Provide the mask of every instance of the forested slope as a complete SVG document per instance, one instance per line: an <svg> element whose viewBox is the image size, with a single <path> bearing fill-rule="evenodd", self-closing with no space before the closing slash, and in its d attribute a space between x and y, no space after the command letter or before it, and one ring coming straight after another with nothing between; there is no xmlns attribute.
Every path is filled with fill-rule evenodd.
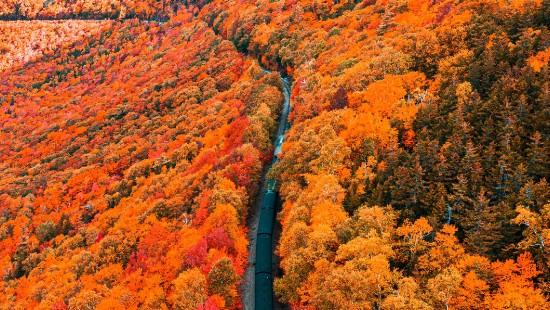
<svg viewBox="0 0 550 310"><path fill-rule="evenodd" d="M302 308L383 308L387 309L442 308L470 309L485 308L548 308L545 295L549 293L548 209L549 103L548 49L550 45L549 1L334 1L258 1L233 8L230 2L213 1L202 8L200 14L215 30L268 65L288 71L294 78L292 125L280 161L273 174L280 177L284 208L280 217L284 230L279 246L284 276L276 281L276 290L283 300Z"/></svg>
<svg viewBox="0 0 550 310"><path fill-rule="evenodd" d="M136 18L145 19L166 20L170 17L175 16L180 8L185 10L185 7L181 7L181 1L175 0L46 0L5 0L0 3L0 19L6 20L25 19L29 20L42 19L48 20L53 19L115 19Z"/></svg>
<svg viewBox="0 0 550 310"><path fill-rule="evenodd" d="M11 68L18 67L31 61L35 61L46 55L50 56L63 45L67 47L76 41L82 40L88 36L101 32L108 23L103 21L96 22L73 20L50 22L33 21L32 23L21 21L2 22L0 25L0 53L2 56L0 59L0 70L5 70Z"/></svg>
<svg viewBox="0 0 550 310"><path fill-rule="evenodd" d="M234 308L240 305L237 289L247 258L247 244L244 220L255 193L263 164L270 159L272 134L283 97L278 76L263 74L258 65L239 54L231 43L220 38L202 22L191 22L185 13L165 24L138 21L112 22L106 30L58 50L52 55L1 73L0 148L0 258L1 286L0 309L51 309L176 308L187 309L202 306L213 308Z"/></svg>
<svg viewBox="0 0 550 310"><path fill-rule="evenodd" d="M31 0L0 8L3 18L112 18L109 28L56 54L1 73L0 190L3 288L2 303L11 308L45 307L74 308L85 305L191 309L240 307L236 290L247 254L243 222L263 164L268 160L275 120L283 97L277 75L264 75L252 59L293 77L291 125L278 163L269 175L278 178L284 207L278 218L284 228L278 248L284 276L276 281L277 298L298 309L547 309L550 292L549 116L550 0L485 0L207 1L115 2L105 7L101 1L52 2L32 10ZM164 23L130 20L126 17L168 21Z"/></svg>

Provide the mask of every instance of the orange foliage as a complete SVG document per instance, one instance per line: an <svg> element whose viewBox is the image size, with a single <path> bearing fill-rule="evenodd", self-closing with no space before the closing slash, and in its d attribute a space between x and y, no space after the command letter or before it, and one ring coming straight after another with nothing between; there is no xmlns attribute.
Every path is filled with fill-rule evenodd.
<svg viewBox="0 0 550 310"><path fill-rule="evenodd" d="M284 89L277 74L266 74L258 63L292 77L290 124L279 160L267 176L277 178L284 205L278 218L283 227L277 250L283 275L274 282L279 299L298 309L548 309L548 252L543 243L548 239L547 208L547 125L530 117L529 103L547 104L549 48L545 1L533 0L496 1L420 0L309 1L305 0L205 1L8 0L0 3L0 19L99 19L104 21L34 21L0 22L0 240L0 308L193 309L241 308L238 287L247 263L246 217L256 196L264 164L271 162L272 142ZM507 233L513 237L506 248L493 232Z"/></svg>
<svg viewBox="0 0 550 310"><path fill-rule="evenodd" d="M135 20L119 22L77 22L51 23L35 21L1 24L14 33L6 41L17 43L13 36L38 36L41 31L50 35L61 29L60 42L36 41L38 54L3 68L0 90L0 133L7 143L0 144L0 208L4 216L0 222L0 269L4 280L1 285L0 308L149 308L153 309L184 308L240 308L237 286L247 264L248 244L244 223L257 189L262 166L270 159L271 147L265 144L274 133L274 122L283 97L278 79L261 72L256 63L244 59L229 42L217 37L203 22L184 23L185 17L165 24ZM234 273L224 286L219 287L219 273L231 269ZM96 24L102 25L84 36L82 30ZM194 298L186 294L193 289Z"/></svg>

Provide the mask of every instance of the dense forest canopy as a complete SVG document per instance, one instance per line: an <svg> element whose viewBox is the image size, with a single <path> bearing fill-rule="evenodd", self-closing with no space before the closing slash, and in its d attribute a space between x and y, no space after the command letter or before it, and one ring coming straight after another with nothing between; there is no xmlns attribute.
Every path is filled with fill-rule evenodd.
<svg viewBox="0 0 550 310"><path fill-rule="evenodd" d="M268 175L278 180L283 206L278 218L283 230L276 249L284 275L274 281L277 298L295 309L550 309L550 140L550 0L401 0L113 1L92 0L62 1L17 0L0 3L0 19L11 20L0 23L0 158L0 309L140 309L241 309L239 286L247 260L246 218L253 208L263 169L271 160L272 140L283 98L283 86L277 74L264 72L259 64L292 77L291 124L280 158Z"/></svg>
<svg viewBox="0 0 550 310"><path fill-rule="evenodd" d="M186 307L203 303L228 307L239 307L236 288L246 260L247 246L243 224L247 209L257 189L257 180L271 148L270 137L282 99L279 78L262 73L257 64L239 54L231 43L220 38L202 22L188 23L183 16L163 25L133 21L111 23L107 30L90 36L38 61L1 73L2 112L0 118L2 141L0 152L2 177L0 183L2 214L1 244L2 304L6 309L66 306L73 309L125 307ZM186 289L196 291L196 297L189 297Z"/></svg>

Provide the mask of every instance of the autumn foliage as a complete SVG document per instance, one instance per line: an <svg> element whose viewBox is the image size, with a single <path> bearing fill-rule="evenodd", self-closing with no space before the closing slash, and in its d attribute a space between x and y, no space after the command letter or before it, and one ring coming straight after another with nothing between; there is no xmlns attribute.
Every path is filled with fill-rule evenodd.
<svg viewBox="0 0 550 310"><path fill-rule="evenodd" d="M257 1L234 8L220 0L204 5L200 14L217 32L232 40L237 48L259 58L266 65L293 75L291 129L285 140L280 161L270 173L280 179L283 210L279 216L283 230L278 250L284 275L275 282L280 299L299 309L481 309L548 308L549 274L547 220L549 155L548 142L548 83L549 1Z"/></svg>
<svg viewBox="0 0 550 310"><path fill-rule="evenodd" d="M247 260L246 218L252 208L265 164L271 160L272 138L283 98L279 75L264 73L259 64L292 77L290 123L279 161L268 174L277 179L283 204L278 219L283 229L277 247L282 275L275 280L276 298L296 309L550 309L550 197L549 84L550 0L397 0L115 1L49 1L19 0L0 3L0 18L41 20L0 22L0 176L0 308L11 309L138 309L204 309L241 308L239 287ZM45 19L81 19L59 22Z"/></svg>
<svg viewBox="0 0 550 310"><path fill-rule="evenodd" d="M239 308L238 287L248 252L244 221L257 190L262 166L270 159L271 137L282 99L280 80L261 71L257 64L239 54L231 43L218 37L203 22L187 23L183 12L181 18L164 24L138 21L106 22L96 31L58 46L52 54L44 47L42 57L19 62L1 73L0 146L1 177L0 186L1 225L0 238L1 308L6 309L53 308L57 309L170 308ZM56 28L58 23L39 22L31 37ZM93 28L97 24L80 21L81 26ZM22 36L34 30L21 29Z"/></svg>

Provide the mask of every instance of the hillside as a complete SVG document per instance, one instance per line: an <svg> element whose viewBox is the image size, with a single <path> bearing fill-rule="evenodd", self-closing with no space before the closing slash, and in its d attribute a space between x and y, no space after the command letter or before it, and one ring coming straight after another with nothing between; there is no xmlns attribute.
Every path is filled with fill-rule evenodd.
<svg viewBox="0 0 550 310"><path fill-rule="evenodd" d="M0 206L0 270L2 274L0 304L6 309L51 308L242 309L240 286L248 257L246 218L253 212L264 169L272 161L274 135L284 97L279 72L292 80L290 124L278 160L266 177L276 179L283 208L276 217L283 230L275 245L283 275L274 280L275 298L293 309L548 309L550 293L550 140L550 0L501 0L227 1L46 1L23 0L0 5L0 17L10 21L0 22L0 33L10 33L0 41Z"/></svg>
<svg viewBox="0 0 550 310"><path fill-rule="evenodd" d="M359 3L343 2L333 5L329 2L265 2L261 5L244 5L235 11L221 1L208 4L201 11L203 20L208 21L217 32L232 40L238 48L260 57L264 63L284 69L294 77L292 128L288 135L281 161L272 173L282 179L281 194L285 202L279 218L284 226L279 250L285 275L276 281L276 290L283 300L297 307L326 308L439 308L444 306L458 309L524 307L543 309L549 276L548 253L544 242L548 237L548 93L549 1L515 1L510 4L496 1L364 1ZM539 269L533 274L514 275L510 268L521 271L520 264L534 264ZM533 279L522 284L518 277ZM438 292L447 290L445 298Z"/></svg>
<svg viewBox="0 0 550 310"><path fill-rule="evenodd" d="M46 55L52 55L63 45L69 46L73 43L83 39L89 35L94 35L107 29L101 28L107 24L101 21L95 22L90 21L68 20L55 22L41 21L26 22L22 21L2 22L0 25L0 53L2 57L0 60L0 70L4 71L8 69L21 66L29 62L38 60Z"/></svg>
<svg viewBox="0 0 550 310"><path fill-rule="evenodd" d="M184 307L205 303L234 307L239 305L236 288L246 263L247 245L243 224L247 208L255 194L262 165L269 159L270 137L282 99L280 79L262 73L258 66L238 53L231 43L218 37L201 22L189 23L182 19L163 24L134 21L111 23L109 29L62 49L54 55L2 73L1 153L0 203L2 207L1 234L2 307L6 309L50 308L65 305L72 309L92 307L107 309L114 306L161 308L167 305ZM191 299L187 290L197 291Z"/></svg>

